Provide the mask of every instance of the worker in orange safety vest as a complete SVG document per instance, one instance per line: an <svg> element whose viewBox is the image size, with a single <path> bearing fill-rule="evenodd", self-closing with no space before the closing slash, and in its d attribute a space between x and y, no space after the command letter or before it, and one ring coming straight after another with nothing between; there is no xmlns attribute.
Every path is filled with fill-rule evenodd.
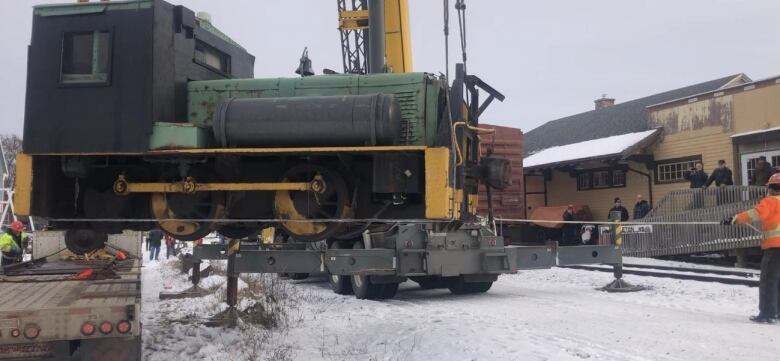
<svg viewBox="0 0 780 361"><path fill-rule="evenodd" d="M751 316L750 320L755 322L772 324L777 323L779 316L780 300L778 296L780 289L780 172L771 176L766 185L768 189L768 195L759 202L754 208L740 213L733 217L724 220L723 224L734 224L761 223L763 234L761 245L763 252L759 289L759 315Z"/></svg>

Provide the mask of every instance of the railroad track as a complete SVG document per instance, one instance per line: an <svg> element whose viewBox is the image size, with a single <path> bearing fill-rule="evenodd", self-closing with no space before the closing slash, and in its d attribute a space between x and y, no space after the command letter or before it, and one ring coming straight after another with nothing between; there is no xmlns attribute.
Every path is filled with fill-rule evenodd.
<svg viewBox="0 0 780 361"><path fill-rule="evenodd" d="M735 285L742 285L752 287L759 287L759 273L755 272L705 269L697 268L662 266L631 264L623 264L623 273L632 275L687 280L691 280L703 282L711 282ZM613 268L608 265L584 266L586 265L576 265L574 266L565 266L565 268L604 272L613 272Z"/></svg>

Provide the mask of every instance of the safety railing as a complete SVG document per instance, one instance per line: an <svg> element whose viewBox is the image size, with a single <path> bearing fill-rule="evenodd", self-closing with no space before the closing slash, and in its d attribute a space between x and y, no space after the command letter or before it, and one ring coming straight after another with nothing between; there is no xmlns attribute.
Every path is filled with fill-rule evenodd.
<svg viewBox="0 0 780 361"><path fill-rule="evenodd" d="M700 222L718 222L756 205L766 194L765 188L754 186L730 186L708 189L692 189L673 191L666 195L646 217L637 221L652 223L644 226L623 226L624 254L631 256L658 256L710 252L759 246L762 236L757 229L747 225L725 226L714 224L700 224Z"/></svg>
<svg viewBox="0 0 780 361"><path fill-rule="evenodd" d="M766 188L758 186L726 186L722 187L712 187L705 189L683 189L670 192L660 200L656 204L646 217L651 218L677 215L687 211L703 209L747 201L756 201L762 199L766 194Z"/></svg>

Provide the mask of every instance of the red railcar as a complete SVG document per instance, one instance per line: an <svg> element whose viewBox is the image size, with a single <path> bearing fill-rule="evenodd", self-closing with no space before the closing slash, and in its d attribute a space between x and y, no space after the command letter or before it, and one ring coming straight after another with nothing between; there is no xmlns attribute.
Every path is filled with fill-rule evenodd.
<svg viewBox="0 0 780 361"><path fill-rule="evenodd" d="M523 194L524 190L523 163L523 134L520 129L486 124L480 124L480 128L496 129L494 133L480 135L480 147L483 157L491 153L493 157L510 159L512 167L512 185L503 190L493 190L492 194L494 214L496 218L512 218L516 219L525 218L526 214ZM487 215L487 197L486 190L481 185L479 195L478 215Z"/></svg>

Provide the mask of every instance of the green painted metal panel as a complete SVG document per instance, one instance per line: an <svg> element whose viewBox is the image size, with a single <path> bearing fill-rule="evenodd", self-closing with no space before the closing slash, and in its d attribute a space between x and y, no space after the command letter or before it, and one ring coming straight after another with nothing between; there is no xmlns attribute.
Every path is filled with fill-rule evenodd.
<svg viewBox="0 0 780 361"><path fill-rule="evenodd" d="M397 74L352 75L327 75L298 78L240 79L189 82L188 87L188 106L189 122L204 127L211 127L214 110L219 103L230 98L317 96L386 94L393 94L400 103L404 122L402 137L404 144L421 145L432 145L435 138L436 124L438 120L438 102L444 89L443 80L427 73L407 73Z"/></svg>
<svg viewBox="0 0 780 361"><path fill-rule="evenodd" d="M150 150L173 149L205 148L209 145L210 135L210 129L201 128L189 123L170 123L156 122L153 127L153 132L150 141Z"/></svg>
<svg viewBox="0 0 780 361"><path fill-rule="evenodd" d="M131 10L152 8L153 2L149 0L130 0L126 1L118 1L91 3L76 3L60 4L40 5L34 7L34 15L43 16L60 16L90 14L101 13L106 11L121 10Z"/></svg>
<svg viewBox="0 0 780 361"><path fill-rule="evenodd" d="M231 38L214 26L209 22L198 19L197 22L198 26L214 35L215 36L241 49L245 49Z"/></svg>

